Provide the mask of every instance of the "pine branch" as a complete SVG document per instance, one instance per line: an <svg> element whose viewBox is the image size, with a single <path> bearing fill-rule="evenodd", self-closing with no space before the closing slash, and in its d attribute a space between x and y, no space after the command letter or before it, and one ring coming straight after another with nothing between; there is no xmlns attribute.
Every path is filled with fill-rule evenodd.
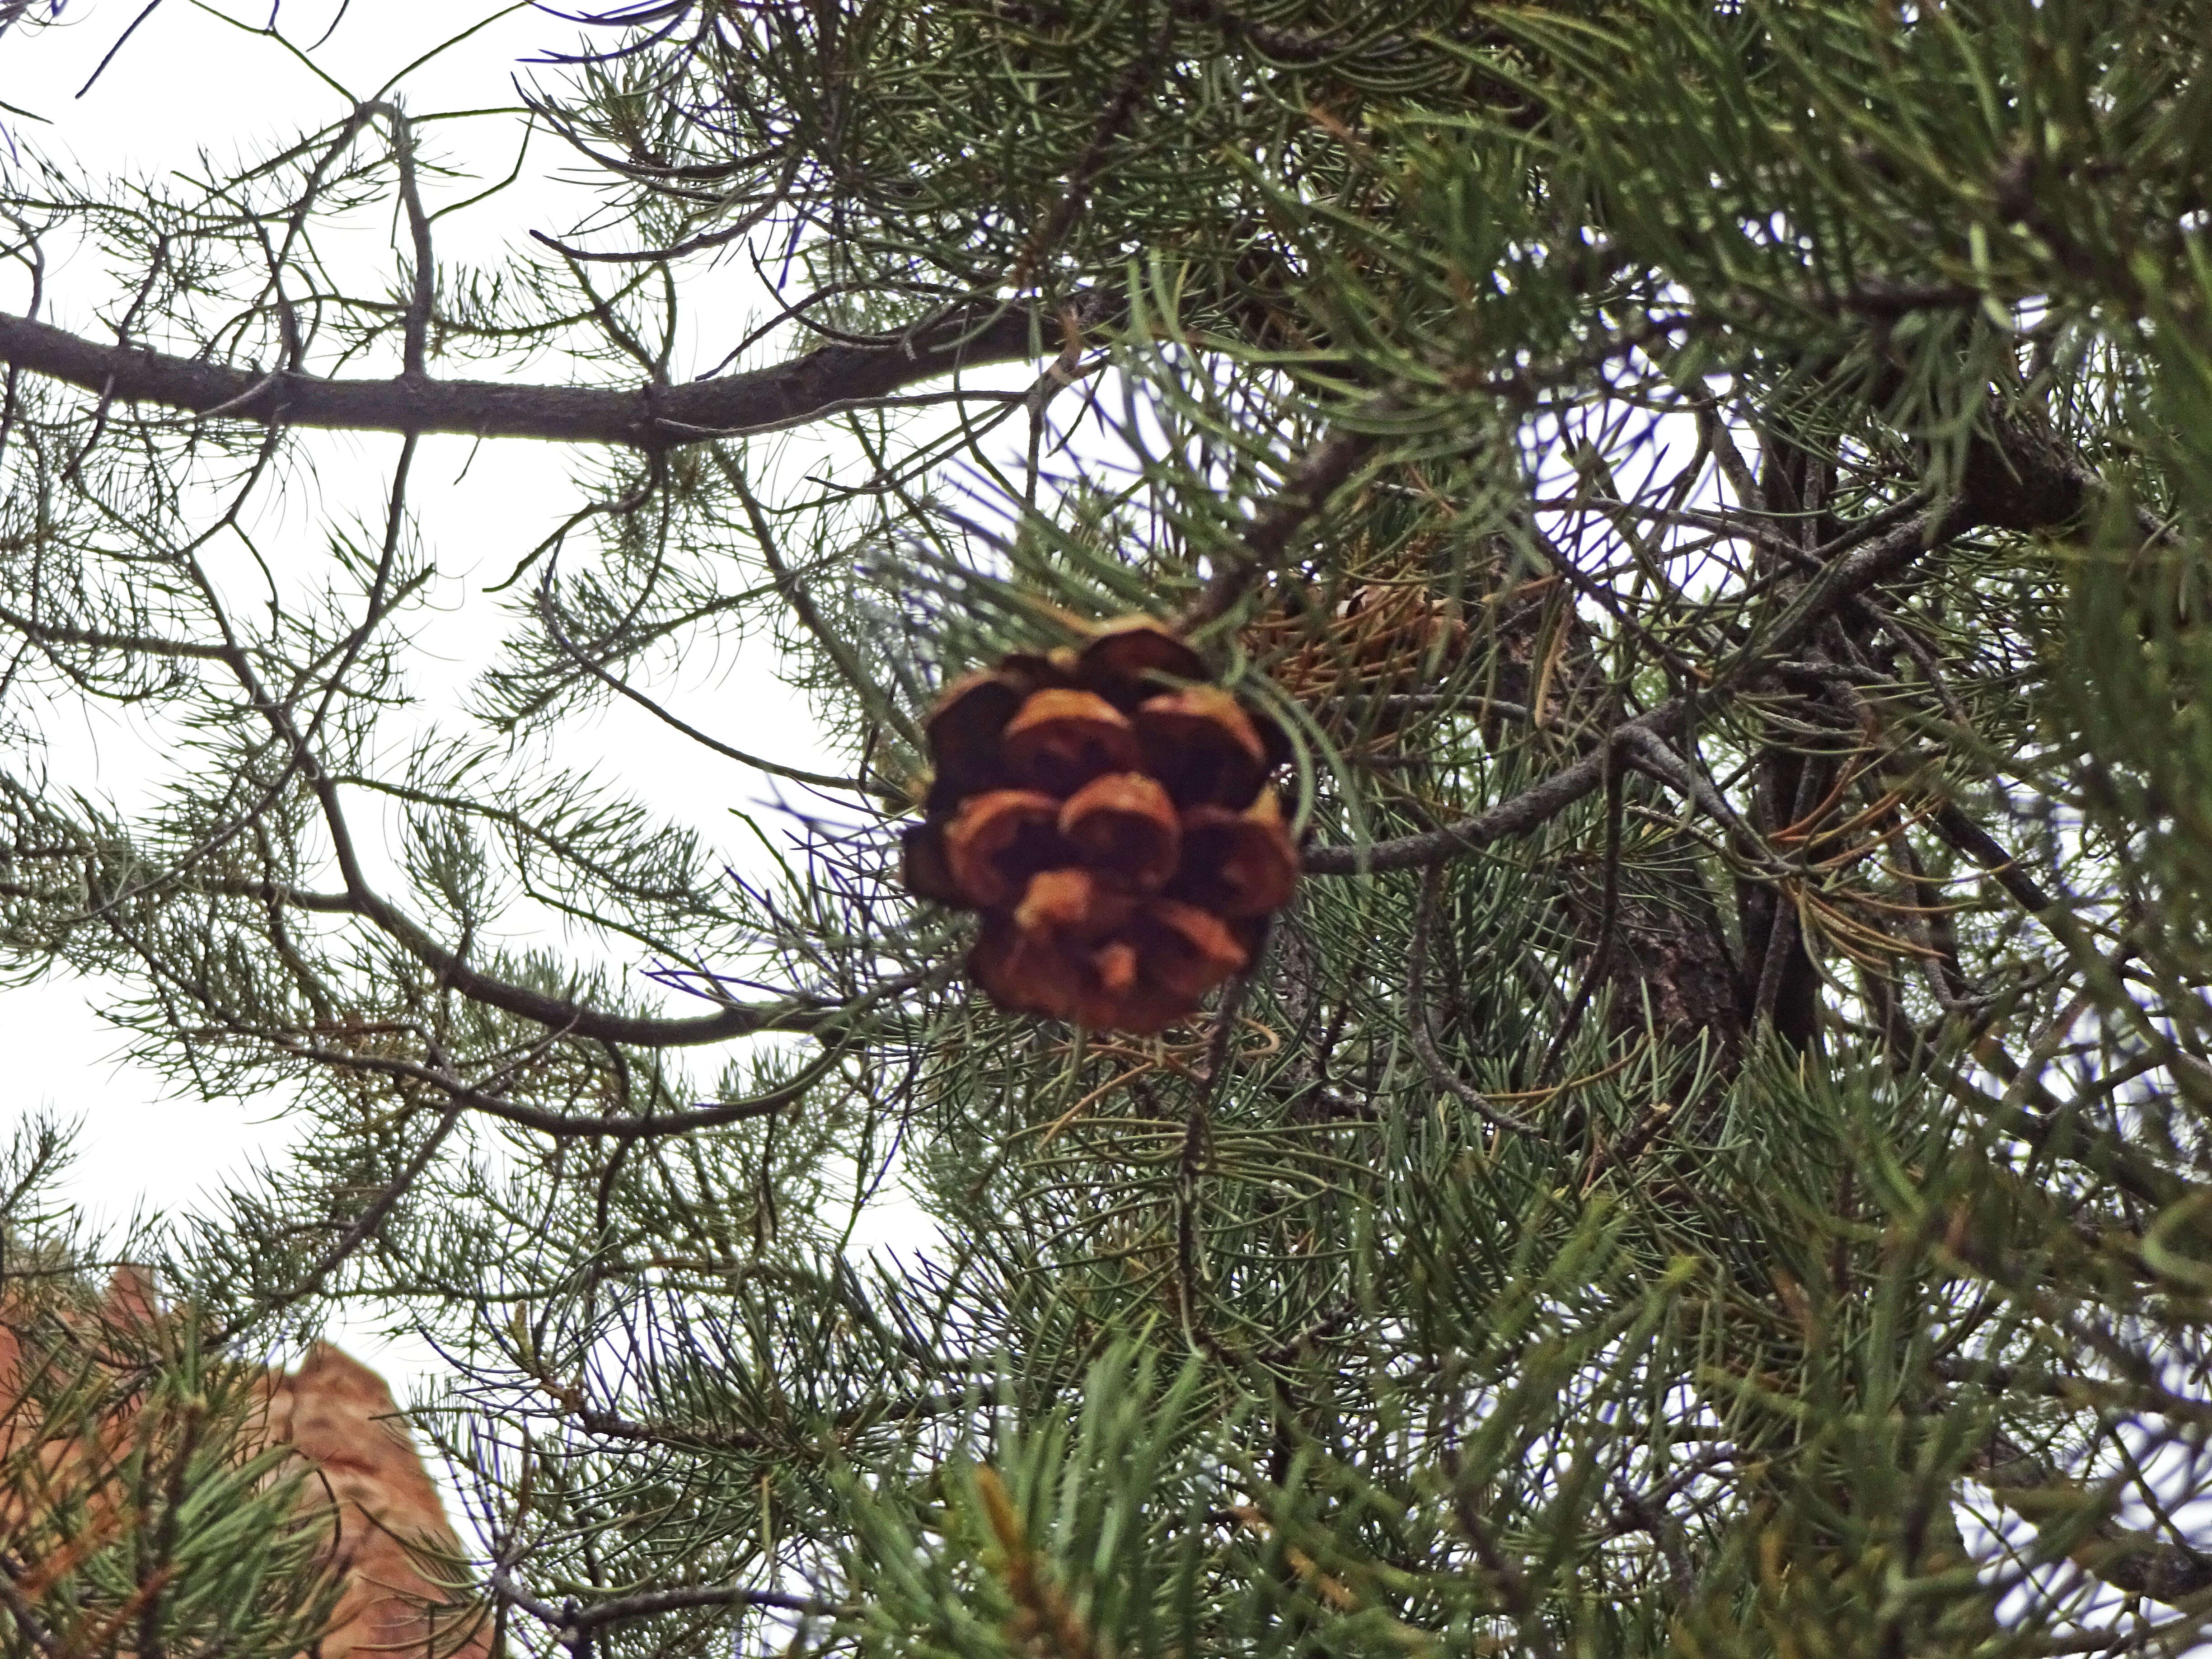
<svg viewBox="0 0 2212 1659"><path fill-rule="evenodd" d="M674 386L647 385L630 389L441 380L408 374L386 380L339 380L242 368L120 344L106 346L29 318L0 315L0 362L94 392L108 402L164 407L209 418L323 429L525 438L660 451L714 439L773 431L887 397L902 388L965 369L1048 354L1056 348L1060 301L1048 315L1027 302L963 307L908 331L866 344L831 343L775 367ZM1103 314L1111 303L1103 290L1092 289L1073 301L1088 320Z"/></svg>

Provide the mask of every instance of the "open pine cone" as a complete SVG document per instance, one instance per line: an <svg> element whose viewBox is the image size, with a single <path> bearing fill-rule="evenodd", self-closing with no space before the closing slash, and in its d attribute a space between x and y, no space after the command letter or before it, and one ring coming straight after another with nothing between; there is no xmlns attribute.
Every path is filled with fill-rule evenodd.
<svg viewBox="0 0 2212 1659"><path fill-rule="evenodd" d="M1376 708L1380 699L1419 690L1440 671L1448 672L1467 652L1470 632L1457 602L1437 590L1431 579L1409 562L1354 586L1332 607L1318 590L1286 595L1245 627L1242 639L1251 656L1267 663L1270 678L1290 696L1306 705L1321 728L1349 750L1373 751L1395 747L1405 719Z"/></svg>
<svg viewBox="0 0 2212 1659"><path fill-rule="evenodd" d="M1140 616L1108 624L1080 651L1012 654L948 686L925 724L935 767L923 822L906 835L903 879L917 896L984 914L983 929L969 962L975 980L999 1006L1099 1029L1152 1034L1193 1012L1206 992L1247 966L1270 915L1291 896L1299 861L1268 777L1288 757L1288 744L1275 723L1206 679L1202 659L1164 624Z"/></svg>

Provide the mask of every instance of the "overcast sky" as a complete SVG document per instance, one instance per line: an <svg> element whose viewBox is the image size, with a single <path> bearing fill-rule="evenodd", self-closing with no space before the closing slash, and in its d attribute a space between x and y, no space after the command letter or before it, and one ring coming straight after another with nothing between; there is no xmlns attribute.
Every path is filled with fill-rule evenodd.
<svg viewBox="0 0 2212 1659"><path fill-rule="evenodd" d="M83 97L74 95L138 10L139 0L73 0L60 25L0 37L0 100L51 125L5 115L9 129L100 175L191 168L203 149L216 167L235 150L258 151L343 114L346 101L268 40L229 26L197 0L164 0ZM93 1011L105 987L55 978L0 997L0 1120L45 1109L82 1123L69 1196L111 1224L139 1210L176 1211L252 1156L280 1156L293 1131L274 1102L179 1098L117 1058L121 1040ZM413 473L424 539L441 567L441 612L416 642L461 687L489 616L481 589L506 573L575 501L566 453L548 445L428 441ZM341 16L319 58L359 94L480 15L489 24L406 82L412 112L512 105L518 61L575 38L574 27L525 6L471 13L447 0L374 0ZM721 764L626 704L578 722L562 757L648 790L654 806L729 840L729 808L762 805L770 796L760 775ZM327 525L375 517L398 440L312 434L305 441L311 463L272 504L263 544L314 570ZM807 766L817 744L804 711L757 655L687 665L672 690L688 717L754 750ZM563 156L542 138L518 188L442 229L441 258L490 258L532 228L566 228L585 201L552 172ZM123 718L59 704L46 726L56 761L125 803L160 760L159 736ZM491 177L512 167L521 123L508 115L437 127L437 143ZM49 319L80 327L115 289L108 276L82 255L49 272ZM427 1357L358 1328L338 1334L357 1352L392 1372L402 1394ZM282 25L304 42L331 27L334 4L283 0ZM19 308L22 296L9 288L0 303Z"/></svg>

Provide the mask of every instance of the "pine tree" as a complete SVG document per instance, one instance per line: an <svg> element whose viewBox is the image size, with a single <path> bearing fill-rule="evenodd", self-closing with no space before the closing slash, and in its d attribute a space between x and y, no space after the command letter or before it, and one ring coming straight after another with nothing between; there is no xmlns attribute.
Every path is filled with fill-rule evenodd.
<svg viewBox="0 0 2212 1659"><path fill-rule="evenodd" d="M451 1358L453 1391L426 1423L457 1461L497 1643L579 1659L726 1650L979 1656L2176 1653L2203 1639L2212 1571L2199 1520L2212 1268L2212 741L2206 532L2212 525L2212 9L2193 0L1346 5L1330 0L663 0L594 20L519 111L596 183L592 212L479 270L440 264L438 204L475 194L392 88L226 178L80 179L19 134L8 205L24 269L67 246L103 254L106 338L9 313L0 574L12 726L0 863L8 968L116 975L134 1053L195 1091L278 1097L314 1126L303 1156L163 1242L162 1281L216 1350L273 1344L346 1304L399 1309ZM1036 989L1063 945L1092 990L1167 970L1087 913L986 902L933 860L981 838L949 685L1073 686L1071 653L1127 617L1164 623L1197 654L1117 704L1208 684L1284 743L1276 788L1302 871L1273 918L1231 916L1213 988L1147 1017ZM571 445L579 501L557 536L513 552L497 638L461 707L410 696L413 630L447 585L409 481L436 434ZM641 706L788 810L753 815L763 871L562 764L560 735L613 699ZM216 563L328 430L388 435L381 522L267 550L265 587ZM175 738L175 771L125 807L39 768L40 709L128 705ZM743 710L672 696L677 670L742 641L808 696L825 755L757 755ZM10 1204L11 1263L56 1261L27 1168ZM343 237L389 222L397 274L348 286ZM903 1201L927 1229L896 1255L854 1247L862 1220ZM722 305L738 259L760 278L752 315ZM274 1659L273 1615L227 1650ZM16 1607L10 1650L52 1650Z"/></svg>

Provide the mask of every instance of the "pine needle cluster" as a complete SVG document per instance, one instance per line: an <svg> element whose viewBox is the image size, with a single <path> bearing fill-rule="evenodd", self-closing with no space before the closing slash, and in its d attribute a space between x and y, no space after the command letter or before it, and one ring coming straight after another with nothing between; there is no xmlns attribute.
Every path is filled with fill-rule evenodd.
<svg viewBox="0 0 2212 1659"><path fill-rule="evenodd" d="M128 338L113 347L9 317L0 584L9 728L30 740L46 707L126 706L175 735L174 770L115 801L30 762L0 769L0 948L8 972L112 975L136 1055L210 1097L283 1091L309 1150L171 1239L166 1272L226 1343L276 1340L345 1304L398 1310L452 1362L439 1432L482 1543L477 1585L508 1647L586 1659L763 1650L911 1656L2037 1655L2185 1651L2212 1620L2204 1426L2212 1421L2212 10L2195 0L1572 0L1513 7L1442 0L656 0L584 21L516 114L568 142L594 210L477 273L440 264L428 119L381 94L234 177L115 186L23 153L5 188L23 262L64 241L103 251ZM1179 629L1217 681L1288 734L1280 789L1304 873L1243 972L1156 1036L1117 1035L994 1007L963 975L976 922L904 890L898 848L929 799L928 710L963 671L1071 646L1133 611ZM542 544L504 550L462 698L423 694L414 632L450 587L408 481L437 433L577 445L576 507ZM251 585L218 558L325 428L395 434L382 514ZM761 811L745 850L567 763L562 738L613 706L672 727ZM684 678L723 649L774 665L820 724L821 753L785 753ZM399 275L349 283L336 249L380 214ZM733 265L757 279L758 315L693 317ZM278 1659L275 1621L223 1650Z"/></svg>

